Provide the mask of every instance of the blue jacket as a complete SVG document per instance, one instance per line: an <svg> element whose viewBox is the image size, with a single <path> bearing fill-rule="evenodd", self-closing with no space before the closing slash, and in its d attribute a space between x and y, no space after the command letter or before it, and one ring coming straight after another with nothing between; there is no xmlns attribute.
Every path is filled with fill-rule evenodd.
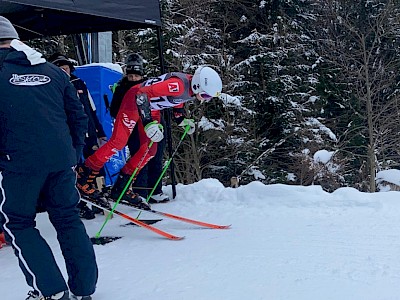
<svg viewBox="0 0 400 300"><path fill-rule="evenodd" d="M59 68L45 61L40 54L17 40L13 40L10 48L0 48L0 171L7 170L18 172L31 172L36 170L59 171L77 164L77 154L83 149L88 120L84 112L83 107L77 96L76 90L69 81L68 76Z"/></svg>

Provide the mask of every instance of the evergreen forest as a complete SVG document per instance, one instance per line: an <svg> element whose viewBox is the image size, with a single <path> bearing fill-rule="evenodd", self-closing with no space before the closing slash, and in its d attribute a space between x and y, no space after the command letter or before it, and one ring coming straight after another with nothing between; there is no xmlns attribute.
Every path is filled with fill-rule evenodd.
<svg viewBox="0 0 400 300"><path fill-rule="evenodd" d="M346 186L367 192L377 191L376 176L378 171L398 168L400 161L400 92L399 81L400 59L400 0L364 0L358 1L336 0L160 0L163 21L162 40L165 70L193 73L199 65L209 65L219 72L223 82L223 95L205 104L193 102L185 106L187 115L196 120L196 132L185 138L174 158L176 182L187 184L209 177L218 179L228 186L232 177L239 177L242 184L257 180L267 184L321 185L327 192ZM126 56L134 51L144 56L147 77L160 75L159 54L157 50L157 32L151 28L113 32L113 62L123 65ZM46 55L59 50L74 59L74 48L68 35L31 41L32 45ZM172 142L176 146L182 134L182 129L172 122ZM328 160L318 159L323 153L327 154ZM171 175L166 174L167 183Z"/></svg>

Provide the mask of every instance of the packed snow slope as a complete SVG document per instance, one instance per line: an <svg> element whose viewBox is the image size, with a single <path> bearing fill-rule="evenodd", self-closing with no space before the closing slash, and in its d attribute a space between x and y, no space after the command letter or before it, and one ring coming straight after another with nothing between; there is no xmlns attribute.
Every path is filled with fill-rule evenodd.
<svg viewBox="0 0 400 300"><path fill-rule="evenodd" d="M189 300L400 300L400 192L363 193L351 188L342 188L332 193L325 192L318 186L265 185L259 182L254 182L236 189L226 188L215 179L207 179L190 185L177 185L177 198L169 203L153 205L154 209L204 221L222 224L232 224L232 228L225 230L206 229L166 218L153 226L186 238L180 241L169 241L145 229L125 225L127 221L117 216L111 219L102 232L103 236L122 236L122 238L106 245L95 245L100 274L97 291L93 300ZM28 289L10 246L0 250L0 279L1 300L23 300ZM46 213L37 216L37 226L53 248L56 257L65 275L65 269L54 231L49 223ZM94 236L104 222L104 216L98 215L95 220L84 221L90 236ZM136 218L137 212L131 208L119 206L121 210ZM142 213L140 218L157 218L157 216ZM165 192L171 195L171 187L166 187Z"/></svg>

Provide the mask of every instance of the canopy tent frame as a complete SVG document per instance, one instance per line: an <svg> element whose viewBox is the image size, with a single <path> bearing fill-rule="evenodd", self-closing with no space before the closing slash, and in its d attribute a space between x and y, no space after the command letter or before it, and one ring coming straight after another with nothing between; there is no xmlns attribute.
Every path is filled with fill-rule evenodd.
<svg viewBox="0 0 400 300"><path fill-rule="evenodd" d="M20 0L16 1L8 0L0 0L0 15L5 17L10 20L17 30L21 40L28 40L45 36L68 35L75 35L85 33L91 33L132 29L139 28L155 28L157 31L160 66L161 73L165 72L162 43L161 20L161 13L159 0L121 0L117 3L113 0L103 0L99 1L87 0ZM172 146L170 117L171 113L169 110L165 112L167 126L166 130L168 150L170 157L172 154ZM176 187L173 163L170 166L173 195L174 199L176 195Z"/></svg>

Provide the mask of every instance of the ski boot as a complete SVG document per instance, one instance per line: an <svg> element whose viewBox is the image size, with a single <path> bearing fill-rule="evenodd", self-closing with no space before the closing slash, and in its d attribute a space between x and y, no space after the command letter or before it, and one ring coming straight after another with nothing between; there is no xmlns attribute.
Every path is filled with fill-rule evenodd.
<svg viewBox="0 0 400 300"><path fill-rule="evenodd" d="M85 219L90 220L95 218L95 214L93 210L89 208L85 202L84 201L80 201L78 205L79 213L80 218L81 218Z"/></svg>
<svg viewBox="0 0 400 300"><path fill-rule="evenodd" d="M83 164L79 164L76 169L77 173L77 187L80 192L82 196L85 196L91 199L94 199L100 196L100 193L96 190L95 185L95 179L97 175L98 177L99 172L91 169Z"/></svg>
<svg viewBox="0 0 400 300"><path fill-rule="evenodd" d="M64 291L53 295L51 296L40 296L39 292L37 291L29 291L28 294L28 298L27 296L26 300L69 300L69 293L68 291Z"/></svg>
<svg viewBox="0 0 400 300"><path fill-rule="evenodd" d="M149 204L145 201L145 199L138 194L137 193L133 193L129 186L128 187L121 199L121 203L124 203L137 208L140 209L146 210L150 210L151 208ZM116 181L111 190L110 197L115 201L119 198L121 194L129 180L131 175L125 174L121 172L120 172Z"/></svg>
<svg viewBox="0 0 400 300"><path fill-rule="evenodd" d="M168 195L164 194L161 191L161 193L154 195L153 194L149 200L149 203L165 203L170 201L170 199Z"/></svg>
<svg viewBox="0 0 400 300"><path fill-rule="evenodd" d="M97 198L93 200L92 201L96 204L108 210L111 210L111 205L107 199L102 195L102 196ZM93 209L97 207L93 206L92 205L92 210L96 213L102 213L98 211L99 210Z"/></svg>
<svg viewBox="0 0 400 300"><path fill-rule="evenodd" d="M96 177L99 173L99 171L95 171L91 169L83 164L77 165L77 183L76 185L82 197L99 205L107 209L111 209L111 206L107 200L103 196L96 188L95 181Z"/></svg>

